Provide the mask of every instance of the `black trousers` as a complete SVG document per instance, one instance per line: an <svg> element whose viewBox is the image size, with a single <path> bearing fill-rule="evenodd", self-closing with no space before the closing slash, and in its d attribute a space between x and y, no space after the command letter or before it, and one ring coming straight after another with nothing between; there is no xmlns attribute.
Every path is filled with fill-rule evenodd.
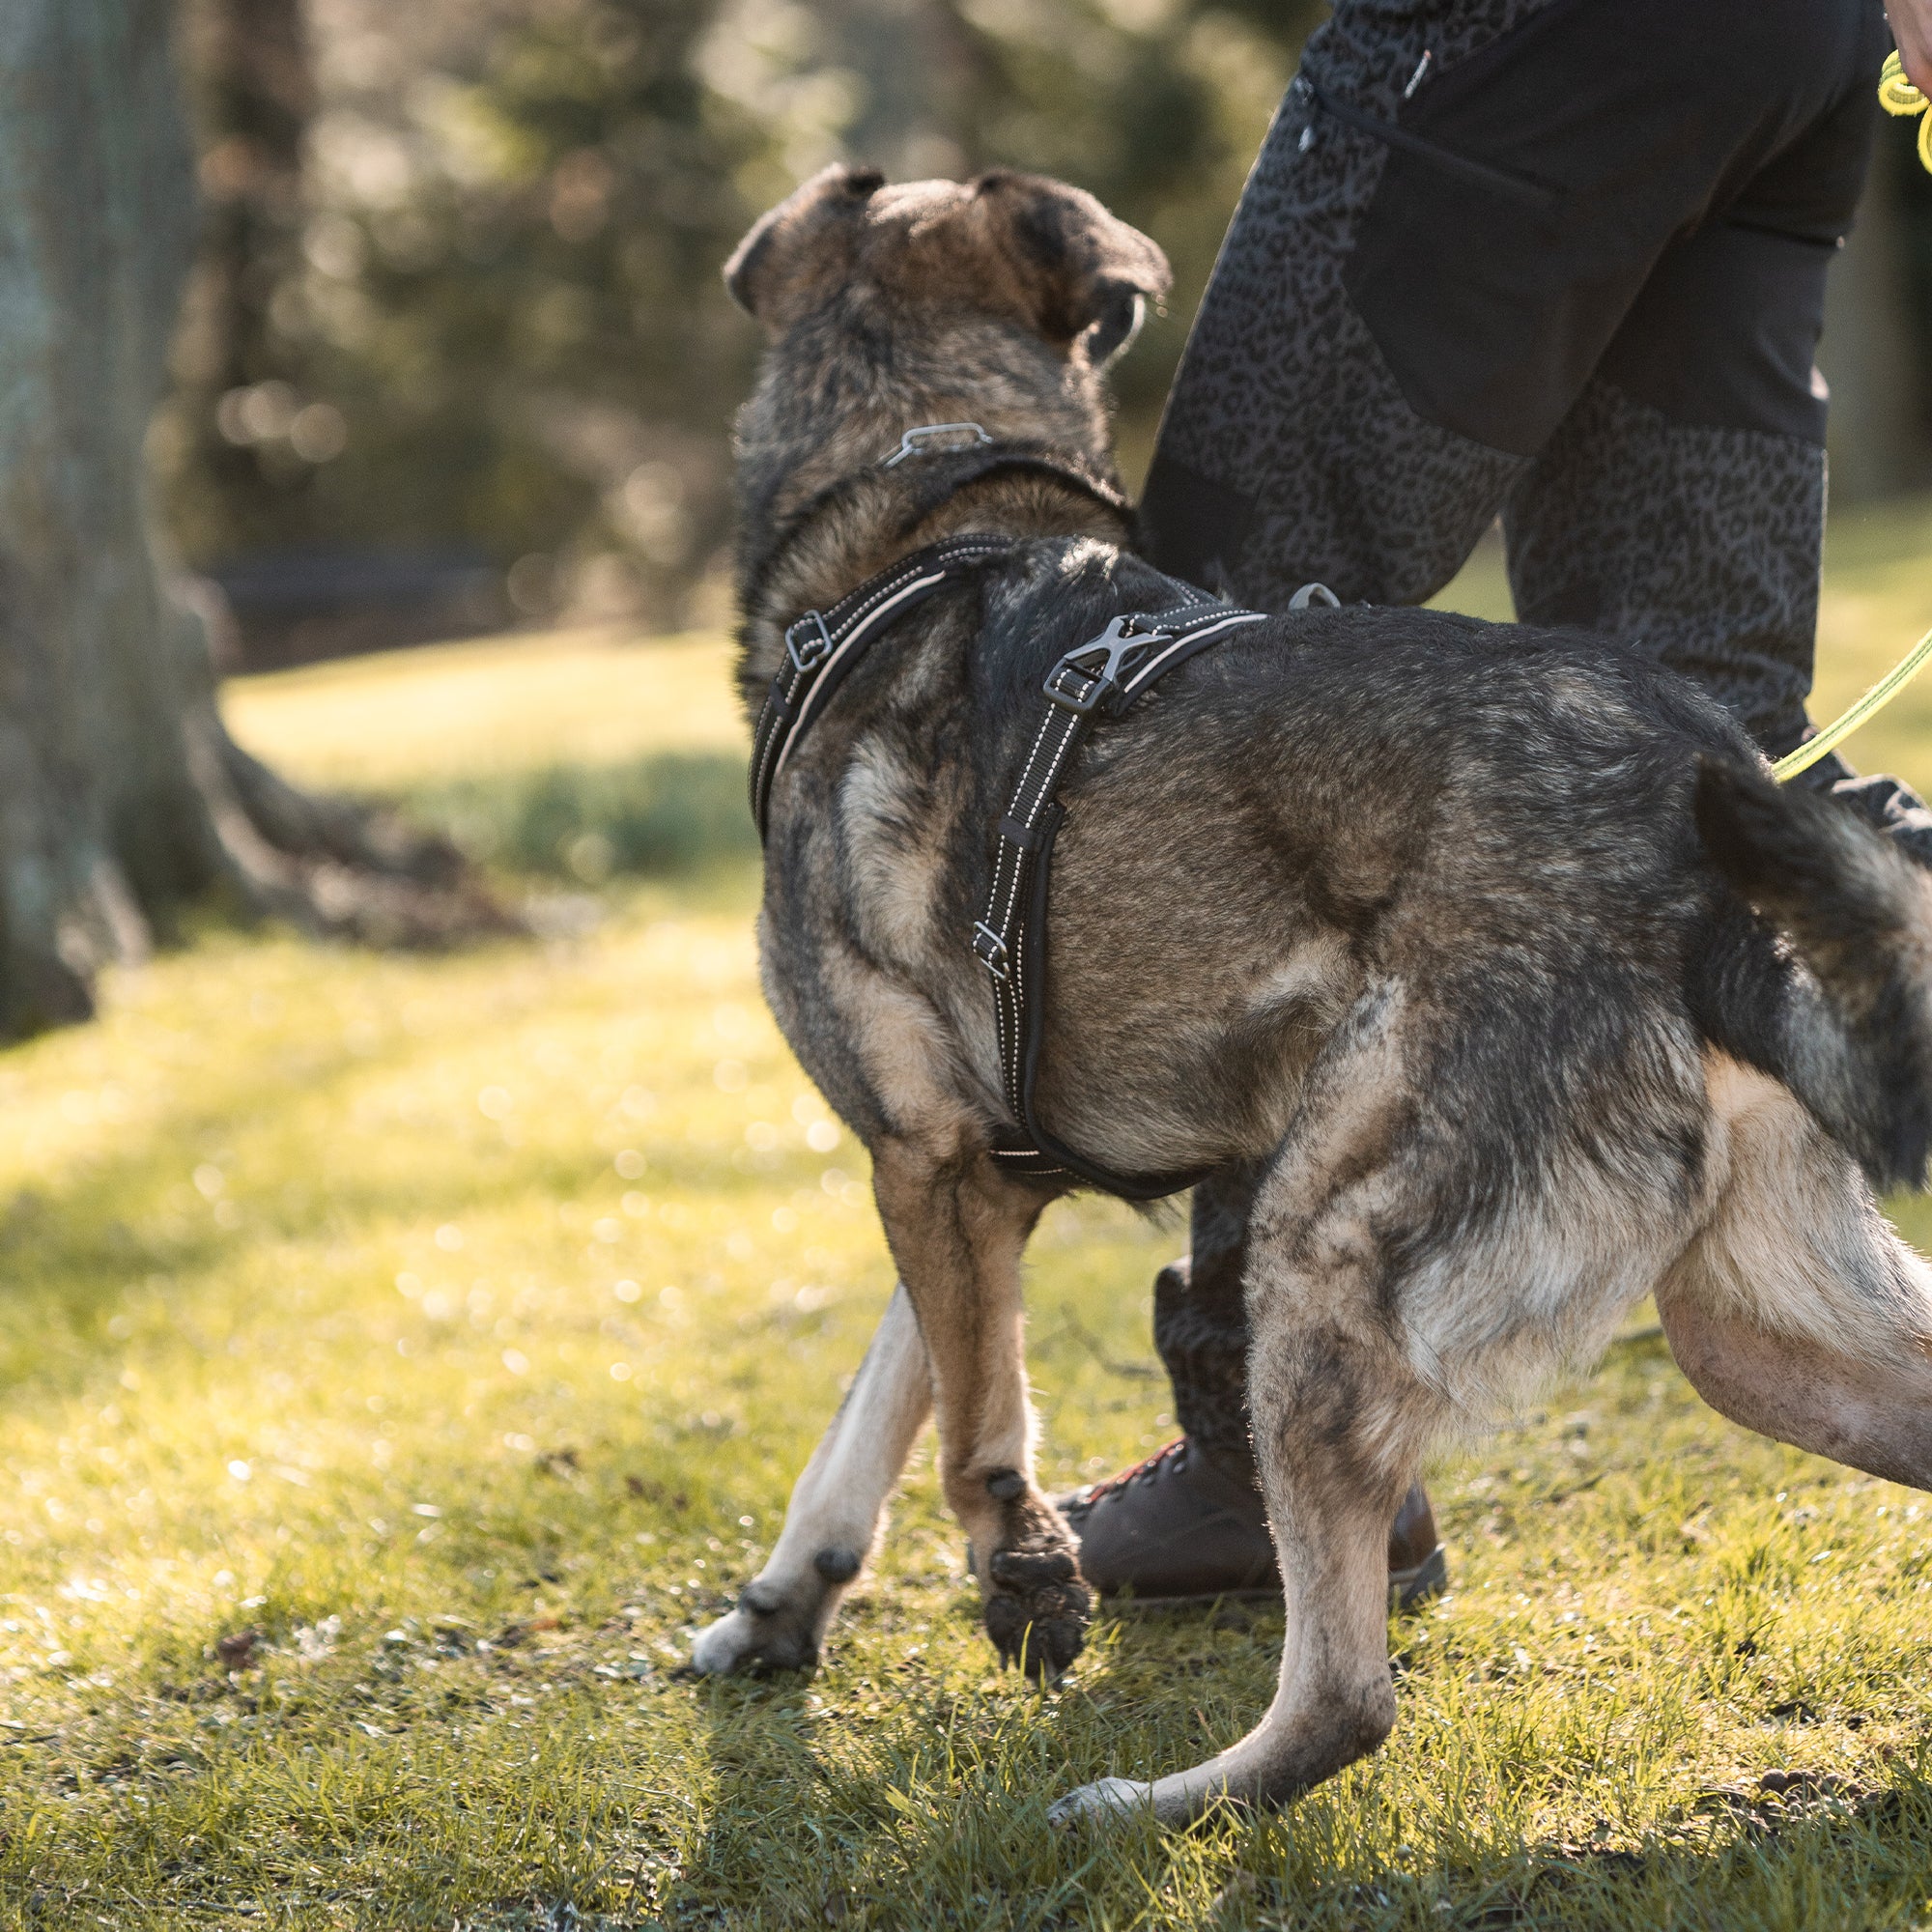
<svg viewBox="0 0 1932 1932"><path fill-rule="evenodd" d="M1142 505L1149 550L1159 565L1265 610L1318 580L1347 602L1421 603L1447 582L1499 514L1519 616L1634 638L1727 704L1774 756L1806 735L1825 500L1825 388L1813 366L1828 265L1852 221L1878 120L1875 82L1890 40L1878 0L1336 0L1274 122L1235 215L1171 393ZM1185 1432L1225 1464L1248 1466L1242 1251L1256 1171L1226 1172L1195 1190L1190 1270L1166 1269L1155 1286L1155 1335ZM1889 779L1859 780L1830 757L1812 775L1932 864L1932 814Z"/></svg>

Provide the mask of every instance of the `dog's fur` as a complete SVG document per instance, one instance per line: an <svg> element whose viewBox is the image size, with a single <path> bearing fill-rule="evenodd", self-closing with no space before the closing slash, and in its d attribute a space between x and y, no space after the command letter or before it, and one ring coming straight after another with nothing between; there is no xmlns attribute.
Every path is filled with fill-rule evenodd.
<svg viewBox="0 0 1932 1932"><path fill-rule="evenodd" d="M1253 1429L1289 1605L1279 1694L1256 1730L1211 1761L1148 1785L1107 1779L1062 1802L1063 1818L1142 1804L1179 1822L1219 1797L1280 1802L1378 1745L1396 1711L1384 1655L1384 1537L1431 1438L1517 1404L1560 1367L1587 1365L1635 1300L1653 1293L1678 1361L1713 1405L1744 1424L1895 1480L1932 1483L1932 1272L1881 1219L1871 1184L1920 1180L1932 1123L1932 885L1840 807L1776 787L1744 734L1693 688L1614 642L1406 610L1291 612L1227 638L1094 737L1069 781L1054 876L1041 1116L1055 1135L1120 1173L1186 1172L1232 1160L1270 1162L1249 1236ZM947 1497L970 1535L994 1641L1047 1673L1076 1654L1088 1601L1065 1525L1035 1481L1021 1339L1020 1252L1054 1188L996 1172L987 1149L1005 1119L988 985L967 944L1049 667L1119 612L1171 605L1177 588L1132 554L1125 520L1086 490L1009 472L949 494L947 458L878 467L910 425L970 419L1105 483L1113 475L1099 365L1167 282L1160 251L1075 189L1014 175L904 186L836 169L802 187L747 237L726 277L771 337L761 382L740 419L744 700L755 711L779 664L784 625L922 544L964 528L1010 534L1011 557L928 604L877 645L789 761L774 796L760 932L766 993L800 1061L872 1154L877 1202L901 1281L850 1395L800 1480L771 1561L694 1653L701 1670L807 1664L877 1534L885 1499L930 1408Z"/></svg>

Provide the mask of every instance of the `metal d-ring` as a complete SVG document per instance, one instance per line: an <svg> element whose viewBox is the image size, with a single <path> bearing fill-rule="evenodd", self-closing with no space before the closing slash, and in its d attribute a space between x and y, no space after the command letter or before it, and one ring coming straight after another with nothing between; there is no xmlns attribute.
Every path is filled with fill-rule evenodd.
<svg viewBox="0 0 1932 1932"><path fill-rule="evenodd" d="M926 444L930 440L945 436L961 436L967 440L952 447L961 449L979 445L991 446L995 440L978 422L951 422L918 426L904 431L898 448L884 460L882 467L892 468L913 456L929 453Z"/></svg>

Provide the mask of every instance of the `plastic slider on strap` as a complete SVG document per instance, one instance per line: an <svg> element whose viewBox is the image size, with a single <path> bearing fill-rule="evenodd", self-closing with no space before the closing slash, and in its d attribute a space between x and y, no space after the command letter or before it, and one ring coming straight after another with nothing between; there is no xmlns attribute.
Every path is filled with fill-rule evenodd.
<svg viewBox="0 0 1932 1932"><path fill-rule="evenodd" d="M1144 620L1131 613L1114 618L1103 633L1065 656L1055 665L1043 684L1044 695L1058 707L1082 715L1090 714L1118 690L1121 667L1127 657L1171 635L1154 627L1140 629Z"/></svg>
<svg viewBox="0 0 1932 1932"><path fill-rule="evenodd" d="M972 938L972 949L976 956L995 980L1005 982L1009 979L1009 952L1007 944L1000 934L984 922L977 922Z"/></svg>
<svg viewBox="0 0 1932 1932"><path fill-rule="evenodd" d="M784 636L787 654L796 669L802 673L809 672L824 662L833 652L834 642L822 614L814 610L807 612L786 629Z"/></svg>

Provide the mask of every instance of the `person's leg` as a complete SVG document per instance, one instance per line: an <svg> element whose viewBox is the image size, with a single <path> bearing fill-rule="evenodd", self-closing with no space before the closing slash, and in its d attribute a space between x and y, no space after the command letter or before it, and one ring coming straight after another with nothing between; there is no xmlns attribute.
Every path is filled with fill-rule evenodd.
<svg viewBox="0 0 1932 1932"><path fill-rule="evenodd" d="M1392 122L1418 69L1429 78L1549 3L1534 0L1392 9L1340 0L1332 18L1314 35L1244 187L1170 392L1140 508L1146 551L1160 567L1263 609L1282 609L1302 582L1321 581L1346 602L1421 603L1453 576L1489 525L1523 458L1426 419L1412 407L1346 287L1351 256L1390 161L1386 142L1318 108L1316 97Z"/></svg>
<svg viewBox="0 0 1932 1932"><path fill-rule="evenodd" d="M1500 0L1403 14L1344 1L1309 43L1298 84L1282 103L1237 208L1169 398L1141 509L1147 553L1161 567L1262 608L1284 606L1303 582L1321 581L1346 601L1421 602L1450 580L1492 521L1523 458L1426 420L1412 409L1351 301L1344 280L1357 230L1376 197L1389 152L1383 140L1318 111L1312 91L1392 120L1419 68L1427 79L1539 12L1550 0ZM1130 1587L1144 1601L1273 1590L1274 1565L1249 1434L1243 1270L1253 1174L1237 1170L1214 1177L1194 1191L1188 1258L1162 1270L1155 1283L1154 1343L1171 1380L1181 1437L1143 1464L1065 1501L1088 1577L1104 1594ZM1426 1496L1418 1484L1396 1520L1388 1552L1393 1589L1405 1603L1440 1585L1443 1564Z"/></svg>
<svg viewBox="0 0 1932 1932"><path fill-rule="evenodd" d="M1690 11L1664 0L1532 0L1440 5L1429 18L1338 1L1335 18L1315 38L1245 190L1171 394L1142 509L1151 555L1165 568L1261 606L1282 604L1303 581L1322 580L1347 600L1421 602L1453 575L1498 507L1562 426L1670 240L1804 129L1870 96L1877 0L1741 0ZM1239 1289L1241 1184L1234 1176L1200 1191L1193 1267L1164 1270L1156 1289L1156 1339L1182 1423L1202 1430L1199 1455L1176 1444L1131 1482L1101 1485L1076 1507L1076 1527L1132 1582L1142 1528L1167 1536L1186 1508L1189 1470L1252 1482L1244 1428L1228 1423L1228 1390L1243 1385L1247 1333ZM1435 1534L1418 1489L1391 1548L1392 1570ZM1208 1588L1238 1567L1218 1548L1202 1566ZM1213 1493L1192 1500L1204 1519L1226 1513Z"/></svg>
<svg viewBox="0 0 1932 1932"><path fill-rule="evenodd" d="M1061 1504L1081 1543L1082 1573L1105 1596L1129 1588L1141 1603L1279 1593L1276 1561L1250 1433L1245 1296L1248 1221L1264 1166L1225 1168L1193 1190L1189 1256L1160 1270L1155 1282L1153 1322L1155 1346L1172 1383L1180 1438L1109 1483L1094 1486ZM1387 1553L1391 1598L1405 1608L1444 1586L1447 1568L1426 1493L1417 1482L1403 1501L1390 1534Z"/></svg>
<svg viewBox="0 0 1932 1932"><path fill-rule="evenodd" d="M1546 447L1518 480L1503 512L1512 586L1521 621L1592 627L1635 639L1719 698L1775 758L1806 738L1826 496L1826 397L1812 361L1822 324L1826 271L1858 203L1878 111L1867 91L1852 96L1738 189L1718 213L1666 249L1585 387ZM1856 778L1835 753L1821 759L1799 782L1831 791L1902 844L1920 864L1932 865L1932 813L1899 781L1886 777ZM1868 58L1882 59L1883 41L1874 21Z"/></svg>

